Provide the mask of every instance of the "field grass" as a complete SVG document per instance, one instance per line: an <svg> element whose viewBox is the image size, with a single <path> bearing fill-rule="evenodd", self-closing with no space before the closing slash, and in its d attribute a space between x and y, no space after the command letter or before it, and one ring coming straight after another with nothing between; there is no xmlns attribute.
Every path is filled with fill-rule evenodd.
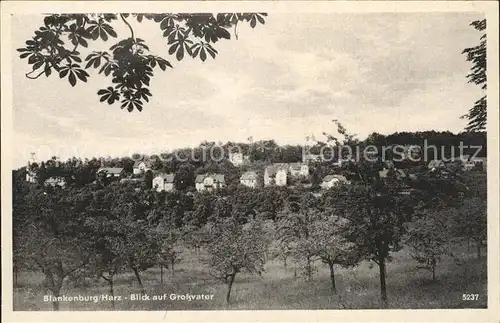
<svg viewBox="0 0 500 323"><path fill-rule="evenodd" d="M163 285L160 281L160 268L154 268L142 273L143 282L148 296L168 294L167 300L133 301L127 298L116 302L116 310L204 310L227 309L247 310L298 309L342 309L340 298L347 309L375 309L381 307L378 268L365 261L354 268L348 269L338 268L336 274L336 285L340 297L331 292L328 268L318 263L318 270L310 282L294 276L294 267L290 264L286 270L281 261L273 260L266 264L266 270L262 277L241 273L236 277L232 292L230 305L225 304L226 285L213 279L208 273L208 268L198 262L199 256L187 251L173 275L165 269ZM388 308L403 309L436 308L487 308L487 283L486 256L479 259L472 253L467 252L460 247L453 251L459 255L460 263L450 258L444 258L437 268L437 281L433 281L430 271L416 269L417 263L413 261L405 250L395 253L393 261L387 265ZM39 287L44 277L39 273L23 272L19 274L19 286L14 289L14 310L52 310L52 303L43 301L43 296L51 293ZM61 293L69 296L110 294L108 284L98 280L89 287L77 287L65 286ZM129 298L129 294L140 293L140 289L132 273L124 273L117 278L115 285L115 294ZM112 310L111 302L101 301L96 303L92 302L60 302L60 310ZM178 294L213 294L213 300L169 300L168 296L173 293ZM480 295L478 301L461 301L464 293Z"/></svg>

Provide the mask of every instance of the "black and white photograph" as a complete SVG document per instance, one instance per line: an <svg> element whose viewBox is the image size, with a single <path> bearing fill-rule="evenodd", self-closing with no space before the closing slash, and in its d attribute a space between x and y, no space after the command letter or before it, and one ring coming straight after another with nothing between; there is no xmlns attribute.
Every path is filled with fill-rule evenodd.
<svg viewBox="0 0 500 323"><path fill-rule="evenodd" d="M48 312L157 312L162 313L190 312L198 322L210 311L252 311L283 310L353 312L365 310L483 310L484 322L498 321L498 192L498 68L491 70L491 59L498 65L498 4L480 2L459 10L444 6L442 10L397 10L394 2L379 2L388 9L344 10L327 2L289 4L214 4L170 6L161 2L107 7L81 2L72 9L69 1L61 10L39 3L40 9L23 11L8 1L2 4L2 28L2 73L2 201L2 227L2 274L13 314Z"/></svg>

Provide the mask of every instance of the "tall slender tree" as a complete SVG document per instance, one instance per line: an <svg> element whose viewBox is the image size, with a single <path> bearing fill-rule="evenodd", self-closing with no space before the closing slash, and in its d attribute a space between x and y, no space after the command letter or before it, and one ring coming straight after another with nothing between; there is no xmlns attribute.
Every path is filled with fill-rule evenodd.
<svg viewBox="0 0 500 323"><path fill-rule="evenodd" d="M472 63L471 73L467 75L470 83L478 84L484 92L487 88L487 79L486 75L487 67L487 50L486 27L486 19L471 22L471 26L481 33L479 44L475 46L464 49L462 53L467 55L467 61ZM468 119L468 123L465 129L468 131L478 131L485 130L487 121L487 96L486 94L474 103L473 107L470 108L468 113L461 117Z"/></svg>

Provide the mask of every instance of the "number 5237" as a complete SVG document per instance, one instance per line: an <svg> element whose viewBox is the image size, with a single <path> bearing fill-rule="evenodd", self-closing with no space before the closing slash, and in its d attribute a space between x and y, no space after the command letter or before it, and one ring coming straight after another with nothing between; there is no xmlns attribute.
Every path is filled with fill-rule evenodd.
<svg viewBox="0 0 500 323"><path fill-rule="evenodd" d="M476 300L476 302L479 298L479 294L462 294L462 300L472 301Z"/></svg>

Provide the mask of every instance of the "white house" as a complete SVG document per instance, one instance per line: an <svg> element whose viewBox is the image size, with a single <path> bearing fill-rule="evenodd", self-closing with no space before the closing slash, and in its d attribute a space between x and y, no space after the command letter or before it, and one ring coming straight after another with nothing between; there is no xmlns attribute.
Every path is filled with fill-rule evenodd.
<svg viewBox="0 0 500 323"><path fill-rule="evenodd" d="M284 169L287 173L294 177L304 176L308 176L309 174L309 167L307 164L303 163L274 163L273 166L280 169Z"/></svg>
<svg viewBox="0 0 500 323"><path fill-rule="evenodd" d="M160 173L153 178L152 185L158 192L165 191L172 191L174 188L174 174L172 174Z"/></svg>
<svg viewBox="0 0 500 323"><path fill-rule="evenodd" d="M26 169L26 176L25 180L28 182L33 183L35 183L37 179L37 175L35 170L38 166L36 160L35 153L31 153L32 157L31 161L28 161Z"/></svg>
<svg viewBox="0 0 500 323"><path fill-rule="evenodd" d="M53 186L51 187L59 186L63 188L66 186L66 181L64 177L58 176L52 176L45 180L44 185L47 186Z"/></svg>
<svg viewBox="0 0 500 323"><path fill-rule="evenodd" d="M240 183L248 187L255 188L257 184L257 173L253 171L246 171L240 178Z"/></svg>
<svg viewBox="0 0 500 323"><path fill-rule="evenodd" d="M309 167L307 164L297 163L293 163L289 165L289 171L291 175L292 176L296 177L301 176L308 176L309 174Z"/></svg>
<svg viewBox="0 0 500 323"><path fill-rule="evenodd" d="M238 166L242 165L246 160L248 158L241 153L229 153L229 160L233 165Z"/></svg>
<svg viewBox="0 0 500 323"><path fill-rule="evenodd" d="M320 186L324 189L328 189L341 184L348 184L349 182L344 175L328 175L323 178L322 184L321 182Z"/></svg>
<svg viewBox="0 0 500 323"><path fill-rule="evenodd" d="M276 165L266 166L264 173L264 186L268 186L274 183L275 185L280 186L286 186L287 184L287 177L288 169L284 166Z"/></svg>
<svg viewBox="0 0 500 323"><path fill-rule="evenodd" d="M200 192L206 190L210 191L216 189L221 188L225 186L225 182L224 175L222 174L201 174L196 176L195 181L195 186L196 190Z"/></svg>
<svg viewBox="0 0 500 323"><path fill-rule="evenodd" d="M142 174L149 170L151 170L151 163L148 161L136 161L133 166L133 174L135 175Z"/></svg>
<svg viewBox="0 0 500 323"><path fill-rule="evenodd" d="M33 168L32 168L30 164L26 169L26 182L35 183L37 178L36 173Z"/></svg>

